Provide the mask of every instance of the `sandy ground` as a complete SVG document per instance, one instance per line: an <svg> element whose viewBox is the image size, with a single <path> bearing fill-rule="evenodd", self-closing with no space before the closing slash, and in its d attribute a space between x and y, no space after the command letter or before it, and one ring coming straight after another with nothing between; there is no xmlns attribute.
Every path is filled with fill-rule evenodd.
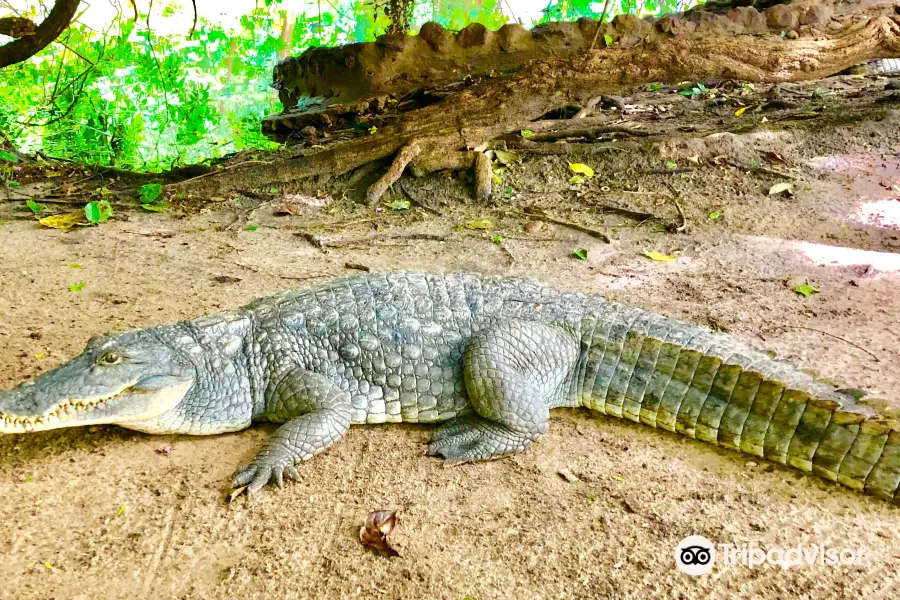
<svg viewBox="0 0 900 600"><path fill-rule="evenodd" d="M897 598L900 594L900 509L791 470L659 431L580 411L556 411L548 438L521 456L489 463L449 468L422 455L430 428L412 425L354 428L345 440L301 469L304 480L228 505L223 498L234 467L250 460L271 428L262 425L238 434L203 438L143 435L112 426L0 437L0 598L440 598L449 600L519 598ZM874 396L900 399L900 161L897 155L900 114L890 112L854 131L752 135L727 142L760 153L775 149L797 168L794 197L766 197L772 179L728 167L711 167L672 176L632 175L631 193L619 192L629 155L594 160L598 187L606 181L613 191L594 196L594 209L554 190L567 189L568 170L562 157L527 161L510 169L511 205L534 203L609 232L612 245L557 225L523 232L522 220L464 201L447 217L362 211L370 221L320 234L338 242L375 232L375 240L322 251L295 235L294 227L341 216L342 200L316 214L277 218L267 205L247 213L230 205L187 218L123 212L102 226L67 232L47 230L1 204L0 208L0 387L33 376L78 353L91 335L194 317L349 270L348 262L374 269L413 268L531 274L565 289L595 293L717 329ZM752 544L768 549L810 544L865 550L859 565L782 568L718 564L710 574L694 579L675 569L673 551L682 537L701 534L717 543ZM355 536L366 513L383 507L401 510L394 539L403 556L388 560L362 548ZM661 176L679 188L689 227L684 234L598 212L601 201L673 216ZM463 201L466 183L437 176L413 184L421 197ZM488 234L455 226L488 214L497 228ZM646 248L680 256L674 263L653 262L640 255ZM791 287L807 279L822 291L804 300ZM389 238L411 232L440 234L445 241ZM589 250L585 262L572 256L576 247ZM490 240L500 233L506 250Z"/></svg>

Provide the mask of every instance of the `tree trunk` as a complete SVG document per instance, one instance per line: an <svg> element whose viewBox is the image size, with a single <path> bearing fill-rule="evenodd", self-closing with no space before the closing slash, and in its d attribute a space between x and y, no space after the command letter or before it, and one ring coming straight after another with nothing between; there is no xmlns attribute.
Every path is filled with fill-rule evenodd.
<svg viewBox="0 0 900 600"><path fill-rule="evenodd" d="M701 81L711 79L730 79L763 83L791 82L827 77L868 59L900 57L900 17L879 16L849 25L833 35L792 40L777 36L746 36L687 39L674 38L627 49L611 48L592 50L569 58L534 61L514 77L490 79L453 93L439 103L398 115L393 123L382 125L374 135L364 134L319 151L307 150L293 159L270 166L258 166L241 172L239 181L287 182L324 174L339 175L396 154L395 165L369 190L368 199L373 203L407 166L419 173L452 168L472 168L477 153L485 151L498 137L536 127L535 121L552 110L567 106L584 106L601 94L611 94L625 86L657 82ZM222 187L233 189L243 184L231 185L227 175L217 179ZM535 144L522 139L520 145Z"/></svg>
<svg viewBox="0 0 900 600"><path fill-rule="evenodd" d="M81 0L57 0L49 15L35 30L33 34L12 41L0 47L0 69L26 60L57 39L62 32L67 28L75 15Z"/></svg>

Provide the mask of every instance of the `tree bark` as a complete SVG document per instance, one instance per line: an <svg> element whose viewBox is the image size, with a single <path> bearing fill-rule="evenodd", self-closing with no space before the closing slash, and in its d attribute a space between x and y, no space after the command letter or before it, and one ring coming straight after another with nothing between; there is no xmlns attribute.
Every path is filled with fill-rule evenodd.
<svg viewBox="0 0 900 600"><path fill-rule="evenodd" d="M25 61L58 38L61 33L67 28L75 15L81 0L57 0L48 16L36 29L33 34L12 41L0 47L0 68L2 68Z"/></svg>

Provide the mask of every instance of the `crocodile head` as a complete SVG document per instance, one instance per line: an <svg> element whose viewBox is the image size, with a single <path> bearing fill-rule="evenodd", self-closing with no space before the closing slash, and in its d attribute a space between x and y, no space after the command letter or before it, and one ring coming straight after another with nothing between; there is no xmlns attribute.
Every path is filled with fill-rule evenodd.
<svg viewBox="0 0 900 600"><path fill-rule="evenodd" d="M137 330L110 337L96 337L91 340L82 354L65 364L5 392L0 392L0 433L17 433L96 424L118 424L127 426L156 418L180 403L194 383L194 367L150 330Z"/></svg>

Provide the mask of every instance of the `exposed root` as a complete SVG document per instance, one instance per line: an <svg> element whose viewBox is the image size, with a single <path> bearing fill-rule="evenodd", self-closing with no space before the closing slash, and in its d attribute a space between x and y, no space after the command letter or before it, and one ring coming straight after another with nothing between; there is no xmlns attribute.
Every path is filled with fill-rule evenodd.
<svg viewBox="0 0 900 600"><path fill-rule="evenodd" d="M492 172L491 161L485 153L481 152L476 152L474 162L475 195L477 199L486 201L490 199L492 192Z"/></svg>
<svg viewBox="0 0 900 600"><path fill-rule="evenodd" d="M366 197L370 206L378 202L390 186L400 178L406 168L418 155L422 153L423 149L421 140L413 139L405 144L400 150L386 173L376 182L369 187Z"/></svg>

